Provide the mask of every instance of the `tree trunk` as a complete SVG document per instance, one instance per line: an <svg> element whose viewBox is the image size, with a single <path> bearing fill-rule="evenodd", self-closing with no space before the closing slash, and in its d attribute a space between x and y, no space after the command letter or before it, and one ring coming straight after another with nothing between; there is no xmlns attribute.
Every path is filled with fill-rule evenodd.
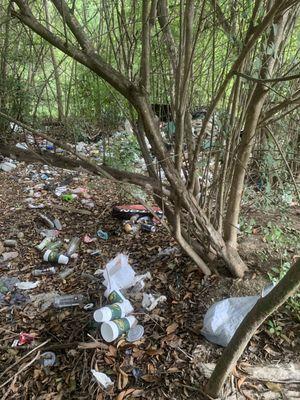
<svg viewBox="0 0 300 400"><path fill-rule="evenodd" d="M10 24L11 21L10 16L10 10L9 12L11 6L9 6L7 14L5 17L7 20L4 24L4 36L3 43L1 51L0 72L0 109L6 111L7 107L7 89L6 85L7 85L6 79L7 81L7 62L9 46L9 42ZM2 120L0 122L0 129L5 130L8 124Z"/></svg>
<svg viewBox="0 0 300 400"><path fill-rule="evenodd" d="M172 32L169 26L170 20L165 12L168 8L167 1L163 0L158 1L152 0L150 9L147 1L143 1L143 21L141 33L142 54L139 77L131 81L104 58L105 50L101 49L97 50L92 39L87 33L76 17L77 13L70 10L65 0L51 0L61 18L65 31L63 35L51 32L33 14L28 2L24 0L13 0L18 6L18 10L13 10L13 15L54 46L94 72L108 83L129 101L135 109L143 125L145 135L151 146L151 152L148 148L149 155L154 154L159 165L164 171L168 183L163 185L158 176L152 178L158 185L152 184L154 194L161 197L164 202L168 204L174 217L183 224L188 223L191 240L189 244L185 238L186 225L176 230L177 240L194 261L202 269L204 273L208 273L202 257L193 243L197 242L205 246L207 251L212 248L215 253L222 259L235 276L242 277L246 268L238 254L235 245L229 241L227 245L221 234L213 226L205 210L201 208L193 193L194 184L201 146L201 142L209 120L235 74L239 69L245 58L254 47L281 8L289 6L285 1L283 5L281 0L275 0L274 4L261 20L254 26L256 22L256 12L253 13L246 40L238 56L223 80L211 105L195 143L188 179L190 184L181 176L182 168L181 156L182 157L185 131L183 123L187 104L186 100L189 84L189 80L195 47L198 38L197 34L193 34L192 17L194 13L194 0L189 0L180 4L180 11L182 18L181 34L179 40L178 51L174 47L176 43L172 38ZM151 93L148 92L151 56L151 29L155 16L155 7L158 3L158 18L163 33L169 48L169 56L173 72L177 73L179 60L176 58L182 57L182 75L179 83L175 75L172 79L171 88L175 83L180 84L180 89L176 93L178 121L176 132L177 136L176 149L181 154L175 154L175 163L172 155L166 150L161 132L151 106ZM232 198L236 198L234 191L241 192L244 179L237 168L236 177L239 187L233 189ZM197 32L200 32L204 26L205 16L201 12ZM246 148L244 164L247 164L251 149L245 139ZM252 132L256 125L251 123L249 117L248 138L252 139ZM72 41L67 41L66 32L67 28L72 34ZM185 40L189 41L189 46L185 46ZM171 219L169 225L174 226ZM116 59L116 66L120 62ZM265 96L264 89L261 96ZM257 114L261 113L258 108Z"/></svg>
<svg viewBox="0 0 300 400"><path fill-rule="evenodd" d="M59 67L55 54L54 47L50 45L50 52L53 66L54 74L56 89L56 97L57 103L58 119L59 121L63 121L64 117L64 113L63 98L61 85L59 72L58 69L58 65ZM46 19L46 26L51 32L51 29L49 21L50 21L48 5L48 0L44 0L44 4Z"/></svg>
<svg viewBox="0 0 300 400"><path fill-rule="evenodd" d="M261 324L293 295L300 288L300 260L298 260L268 295L258 300L258 301L242 322L228 345L225 349L215 368L206 388L206 392L212 397L217 398L228 376L232 371L247 345L254 334Z"/></svg>
<svg viewBox="0 0 300 400"><path fill-rule="evenodd" d="M244 181L247 168L253 147L255 138L256 130L264 103L268 93L268 87L262 82L257 83L248 106L247 111L245 125L240 145L238 149L232 183L228 201L228 207L224 223L224 232L225 240L231 247L236 248L237 244L238 225L241 202L244 186ZM289 13L285 11L285 14L278 17L274 22L266 45L265 54L262 61L262 65L260 73L261 79L266 79L272 76L279 51L285 37L284 32ZM272 51L270 55L270 48Z"/></svg>

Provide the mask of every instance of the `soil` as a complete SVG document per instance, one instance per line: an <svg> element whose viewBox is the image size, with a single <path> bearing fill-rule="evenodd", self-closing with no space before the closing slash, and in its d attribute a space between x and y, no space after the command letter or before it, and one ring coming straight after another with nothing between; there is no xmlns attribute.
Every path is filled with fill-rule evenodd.
<svg viewBox="0 0 300 400"><path fill-rule="evenodd" d="M0 263L1 277L16 277L22 281L41 281L38 287L25 293L31 296L27 303L14 304L8 295L6 303L0 303L0 392L3 399L41 400L78 399L176 399L204 398L203 390L206 380L201 368L202 363L216 363L223 349L207 341L201 334L204 314L213 303L228 297L257 295L270 281L267 272L281 260L280 254L272 251L261 230L240 238L241 254L250 267L244 280L218 275L204 277L188 258L179 252L163 258L157 257L159 251L176 244L162 225L155 233L142 233L132 236L123 232L122 223L110 215L113 205L131 201L122 186L88 175L83 171L70 171L36 165L27 166L21 162L16 169L8 173L0 173L0 244L9 239L17 239L17 248L4 251L18 251L18 257L10 261ZM104 288L99 280L95 279L94 272L121 252L128 254L130 263L137 274L151 273L151 280L147 281L143 292L166 296L167 300L148 313L141 305L141 295L131 296L134 314L145 329L143 338L131 344L123 337L109 345L103 341L97 324L93 320L93 310L102 305ZM256 364L280 363L299 360L299 322L287 308L283 307L273 317L283 330L281 335L270 334L267 324L263 325L251 340L231 381L224 390L222 399L230 399L230 393L238 393L235 398L279 398L286 388L282 385L279 392L260 382L252 382L241 370L243 363ZM57 275L66 267L55 265L59 273L52 276L32 277L32 269L50 266L42 260L42 254L35 247L42 239L39 231L45 227L38 216L40 212L59 219L63 227L58 237L63 241L76 236L83 238L85 234L94 239L99 228L109 233L109 240L97 239L89 244L82 242L76 259L72 259L67 267L74 268L74 272L63 280ZM61 294L81 293L95 308L86 310L82 307L56 309L52 306L43 310L39 300L54 292ZM96 206L90 210L84 208L79 197L68 203L54 193L55 188L66 184L70 190L80 187L86 188ZM92 369L106 373L115 384L105 391L93 378ZM43 367L38 357L47 350L56 354L56 366ZM255 217L260 229L268 224L264 213L244 207L244 213ZM29 333L35 337L33 343L12 347L13 340L18 339L21 332ZM299 227L299 208L293 207L292 211L295 232ZM28 197L33 197L33 203L46 205L41 209L29 208ZM261 254L268 251L272 255L265 261L261 262ZM100 255L91 255L92 250L99 250ZM36 185L47 184L42 190ZM296 255L295 251L290 253L291 259ZM44 172L48 179L41 179ZM292 389L299 394L300 388ZM279 218L275 212L274 222ZM41 344L39 349L31 351Z"/></svg>

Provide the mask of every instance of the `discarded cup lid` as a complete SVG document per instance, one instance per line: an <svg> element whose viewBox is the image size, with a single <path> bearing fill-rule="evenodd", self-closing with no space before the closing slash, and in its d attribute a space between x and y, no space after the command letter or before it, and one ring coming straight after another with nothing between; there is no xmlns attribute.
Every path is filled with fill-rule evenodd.
<svg viewBox="0 0 300 400"><path fill-rule="evenodd" d="M144 332L144 327L141 325L137 325L133 327L128 331L127 337L127 341L132 342L139 340L143 336Z"/></svg>
<svg viewBox="0 0 300 400"><path fill-rule="evenodd" d="M51 352L45 352L41 354L41 360L40 358L41 364L45 367L50 367L55 365L56 361L56 357L55 353Z"/></svg>

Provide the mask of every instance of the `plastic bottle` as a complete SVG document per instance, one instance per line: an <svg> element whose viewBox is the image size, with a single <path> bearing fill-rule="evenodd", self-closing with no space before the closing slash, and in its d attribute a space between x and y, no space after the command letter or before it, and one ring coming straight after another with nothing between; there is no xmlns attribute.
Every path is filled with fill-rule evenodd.
<svg viewBox="0 0 300 400"><path fill-rule="evenodd" d="M32 271L32 275L35 276L49 275L53 275L57 272L56 271L55 267L49 267L51 268L41 269L36 269Z"/></svg>
<svg viewBox="0 0 300 400"><path fill-rule="evenodd" d="M15 240L4 240L4 246L9 247L13 247L17 246L17 241Z"/></svg>
<svg viewBox="0 0 300 400"><path fill-rule="evenodd" d="M99 309L94 312L94 320L97 322L107 322L116 319L122 318L126 316L128 314L133 311L133 308L131 304L128 300L126 300L121 303L113 303L115 304L108 305Z"/></svg>
<svg viewBox="0 0 300 400"><path fill-rule="evenodd" d="M78 295L65 295L56 297L53 302L53 306L56 308L60 308L76 306L81 305L84 303L84 296L80 294L76 294Z"/></svg>
<svg viewBox="0 0 300 400"><path fill-rule="evenodd" d="M59 273L59 277L62 279L65 279L74 272L74 268L67 268L65 269Z"/></svg>
<svg viewBox="0 0 300 400"><path fill-rule="evenodd" d="M66 256L50 250L47 250L44 254L43 258L45 262L46 261L51 262L56 262L60 264L68 264L69 260L69 257Z"/></svg>
<svg viewBox="0 0 300 400"><path fill-rule="evenodd" d="M133 326L137 324L137 319L133 316L129 316L121 319L117 319L113 321L105 322L101 325L101 334L103 338L106 342L111 342L118 338L119 336L128 331Z"/></svg>
<svg viewBox="0 0 300 400"><path fill-rule="evenodd" d="M53 229L54 228L54 224L52 220L45 215L44 214L38 213L39 216L42 221L51 229Z"/></svg>
<svg viewBox="0 0 300 400"><path fill-rule="evenodd" d="M77 250L79 246L80 242L80 238L76 237L75 237L73 238L72 238L69 244L67 251L67 256L71 256L72 254L76 253Z"/></svg>
<svg viewBox="0 0 300 400"><path fill-rule="evenodd" d="M58 251L62 244L62 241L59 240L52 243L51 241L50 243L46 245L46 249L49 250L50 250L54 252L58 252Z"/></svg>
<svg viewBox="0 0 300 400"><path fill-rule="evenodd" d="M41 251L49 244L50 244L52 240L53 239L49 237L45 237L40 244L36 246L37 249Z"/></svg>
<svg viewBox="0 0 300 400"><path fill-rule="evenodd" d="M60 231L61 229L62 231L62 226L60 222L56 217L53 222L55 228Z"/></svg>

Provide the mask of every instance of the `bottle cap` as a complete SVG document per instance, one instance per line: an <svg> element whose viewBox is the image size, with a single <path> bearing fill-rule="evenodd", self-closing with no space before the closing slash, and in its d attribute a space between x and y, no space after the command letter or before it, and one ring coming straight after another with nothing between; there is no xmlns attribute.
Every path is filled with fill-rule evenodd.
<svg viewBox="0 0 300 400"><path fill-rule="evenodd" d="M138 340L143 337L144 331L144 327L141 325L137 325L133 327L128 331L127 337L127 341L129 342L133 342Z"/></svg>
<svg viewBox="0 0 300 400"><path fill-rule="evenodd" d="M58 258L58 263L62 264L66 264L64 265L68 264L69 260L69 257L68 257L64 255L60 255Z"/></svg>

